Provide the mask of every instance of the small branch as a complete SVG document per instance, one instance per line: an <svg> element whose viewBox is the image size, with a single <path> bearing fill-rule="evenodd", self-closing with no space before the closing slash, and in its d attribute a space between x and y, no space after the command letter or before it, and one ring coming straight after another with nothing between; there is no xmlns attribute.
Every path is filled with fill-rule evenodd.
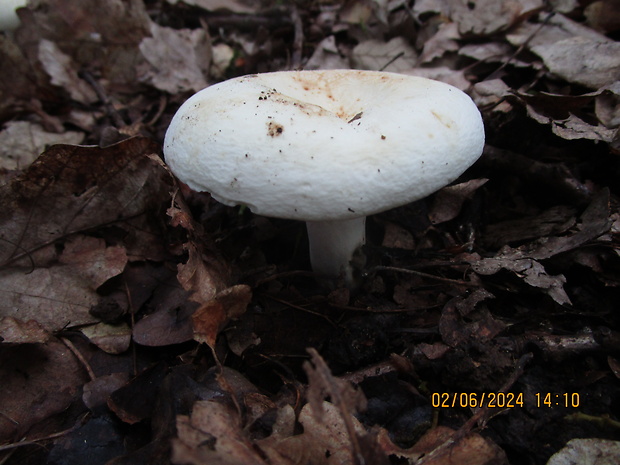
<svg viewBox="0 0 620 465"><path fill-rule="evenodd" d="M69 349L76 357L81 363L87 372L91 380L96 379L96 375L88 363L83 356L71 341L64 337L59 338Z"/></svg>
<svg viewBox="0 0 620 465"><path fill-rule="evenodd" d="M32 445L36 445L40 442L61 437L72 432L78 428L83 424L90 413L86 413L76 424L71 427L71 428L36 439L30 440L23 440L18 442L2 445L0 445L0 452L10 450L21 447Z"/></svg>
<svg viewBox="0 0 620 465"><path fill-rule="evenodd" d="M369 273L376 271L391 271L401 273L412 274L418 276L427 278L442 282L453 284L461 286L475 287L479 287L479 284L469 282L460 280L456 280L442 277L426 273L405 268L401 268L388 266L377 266L366 272Z"/></svg>

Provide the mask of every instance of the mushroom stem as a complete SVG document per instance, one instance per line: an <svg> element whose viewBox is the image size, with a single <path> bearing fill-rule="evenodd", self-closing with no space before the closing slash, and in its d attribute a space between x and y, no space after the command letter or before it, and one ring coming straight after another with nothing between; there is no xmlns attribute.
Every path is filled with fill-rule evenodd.
<svg viewBox="0 0 620 465"><path fill-rule="evenodd" d="M348 285L353 284L353 278L351 262L356 250L365 243L365 216L357 218L344 220L322 221L310 221L306 222L308 234L311 264L314 271L329 278L336 278L343 274Z"/></svg>

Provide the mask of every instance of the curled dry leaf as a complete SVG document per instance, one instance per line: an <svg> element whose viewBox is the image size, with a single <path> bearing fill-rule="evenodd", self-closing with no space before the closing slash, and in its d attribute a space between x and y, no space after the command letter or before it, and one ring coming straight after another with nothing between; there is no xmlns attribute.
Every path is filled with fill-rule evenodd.
<svg viewBox="0 0 620 465"><path fill-rule="evenodd" d="M67 91L72 99L78 102L85 104L92 103L97 100L97 96L91 87L84 80L80 79L77 73L77 67L70 57L62 52L55 43L48 40L42 39L39 44L38 58L47 73L51 79L51 83Z"/></svg>
<svg viewBox="0 0 620 465"><path fill-rule="evenodd" d="M408 459L413 463L422 465L454 465L458 464L479 465L493 464L498 465L505 465L509 463L504 451L491 441L476 433L471 433L452 442L452 438L456 436L457 432L445 426L439 426L429 430L411 449L400 449L392 443L384 432L380 433L379 440L387 454Z"/></svg>
<svg viewBox="0 0 620 465"><path fill-rule="evenodd" d="M214 349L217 336L219 332L230 319L238 317L244 313L252 297L250 286L239 284L226 289L216 294L214 298L202 304L192 316L192 320L194 339L199 342L205 343Z"/></svg>

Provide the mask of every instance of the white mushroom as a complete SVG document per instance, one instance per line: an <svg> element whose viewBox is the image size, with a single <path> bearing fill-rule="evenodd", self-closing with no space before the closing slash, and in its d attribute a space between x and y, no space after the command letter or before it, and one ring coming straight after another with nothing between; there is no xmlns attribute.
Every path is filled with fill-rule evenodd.
<svg viewBox="0 0 620 465"><path fill-rule="evenodd" d="M351 259L355 250L365 242L365 217L424 197L453 181L481 155L484 143L484 130L479 110L465 93L447 84L423 78L383 72L351 70L289 71L243 76L208 87L186 101L174 117L166 134L164 148L166 162L178 178L194 190L210 192L215 199L227 205L247 205L255 214L307 221L312 266L316 272L332 278L344 272L348 283L352 280Z"/></svg>
<svg viewBox="0 0 620 465"><path fill-rule="evenodd" d="M19 25L20 21L15 10L21 7L25 7L27 4L27 0L0 0L0 31L11 32L15 30Z"/></svg>

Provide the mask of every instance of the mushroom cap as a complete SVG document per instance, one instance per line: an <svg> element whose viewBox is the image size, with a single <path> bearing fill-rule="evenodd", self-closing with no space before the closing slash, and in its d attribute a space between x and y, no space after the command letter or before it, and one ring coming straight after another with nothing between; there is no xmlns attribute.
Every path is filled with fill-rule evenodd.
<svg viewBox="0 0 620 465"><path fill-rule="evenodd" d="M423 78L384 72L352 70L328 70L324 71L287 71L243 76L216 84L200 91L186 101L173 118L165 137L164 152L166 162L178 178L194 190L210 192L215 199L227 205L247 205L254 213L266 216L313 221L348 219L372 214L402 205L424 197L453 181L481 155L484 143L484 129L480 113L474 103L465 93L447 84Z"/></svg>

